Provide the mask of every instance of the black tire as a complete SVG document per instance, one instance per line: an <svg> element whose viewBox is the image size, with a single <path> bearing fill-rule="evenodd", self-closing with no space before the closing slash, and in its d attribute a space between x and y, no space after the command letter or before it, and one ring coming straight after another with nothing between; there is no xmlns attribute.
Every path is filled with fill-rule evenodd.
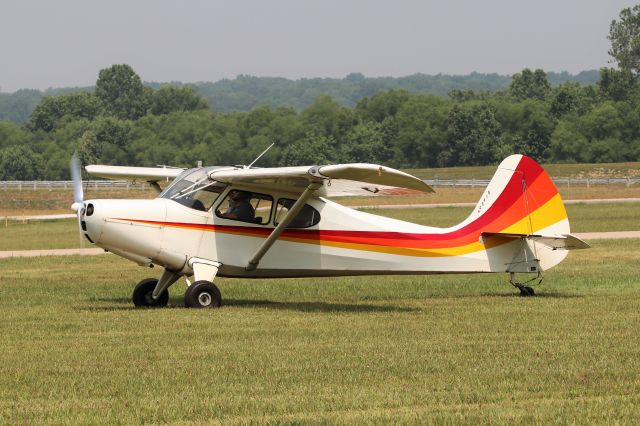
<svg viewBox="0 0 640 426"><path fill-rule="evenodd" d="M530 297L535 295L535 292L533 288L532 287L524 286L520 285L522 286L519 286L521 296L526 297Z"/></svg>
<svg viewBox="0 0 640 426"><path fill-rule="evenodd" d="M148 278L139 282L134 289L132 298L133 302L136 307L163 307L168 304L169 296L168 290L163 291L158 299L154 300L152 297L153 290L154 290L158 280L153 278Z"/></svg>
<svg viewBox="0 0 640 426"><path fill-rule="evenodd" d="M220 290L212 283L208 281L202 280L200 281L196 281L187 288L184 298L186 307L197 308L220 308L222 301Z"/></svg>

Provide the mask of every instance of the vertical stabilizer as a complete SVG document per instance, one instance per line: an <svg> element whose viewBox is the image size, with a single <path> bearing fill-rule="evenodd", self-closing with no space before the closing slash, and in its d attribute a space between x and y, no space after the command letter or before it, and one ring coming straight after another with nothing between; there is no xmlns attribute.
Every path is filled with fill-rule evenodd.
<svg viewBox="0 0 640 426"><path fill-rule="evenodd" d="M482 232L517 234L523 234L528 235L542 233L546 235L564 235L570 232L567 214L557 189L546 171L530 157L519 155L512 155L502 162L470 216L460 226L467 226L473 223L482 228Z"/></svg>

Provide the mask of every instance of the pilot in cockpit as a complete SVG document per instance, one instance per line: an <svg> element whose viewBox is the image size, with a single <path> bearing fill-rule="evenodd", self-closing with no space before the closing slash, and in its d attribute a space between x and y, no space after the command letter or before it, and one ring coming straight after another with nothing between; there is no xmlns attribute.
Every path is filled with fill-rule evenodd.
<svg viewBox="0 0 640 426"><path fill-rule="evenodd" d="M253 222L255 217L255 211L249 201L251 197L251 192L236 190L231 190L228 195L229 205L226 211L219 216L249 222Z"/></svg>

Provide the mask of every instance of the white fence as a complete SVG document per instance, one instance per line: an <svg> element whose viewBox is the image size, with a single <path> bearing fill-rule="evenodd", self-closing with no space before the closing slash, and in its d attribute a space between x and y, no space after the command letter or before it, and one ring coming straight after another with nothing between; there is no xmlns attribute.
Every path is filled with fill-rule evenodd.
<svg viewBox="0 0 640 426"><path fill-rule="evenodd" d="M67 190L71 191L73 187L72 181L0 181L0 190ZM95 190L112 190L117 189L134 190L149 189L150 185L146 182L132 182L124 180L91 180L87 181L83 181L83 188Z"/></svg>
<svg viewBox="0 0 640 426"><path fill-rule="evenodd" d="M559 178L552 178L556 186L562 187L573 186L583 186L588 187L598 185L623 185L627 187L634 185L640 184L640 178L631 178L627 177L623 178L567 178L561 177ZM453 186L476 187L486 187L490 180L468 179L447 180L443 179L436 179L434 180L425 180L425 182L432 186Z"/></svg>
<svg viewBox="0 0 640 426"><path fill-rule="evenodd" d="M556 185L561 187L582 186L588 187L599 185L623 185L627 187L640 184L640 178L552 178ZM71 181L0 181L0 190L67 190L71 191L73 186ZM83 181L83 187L87 189L96 190L112 190L116 189L133 190L145 190L150 188L149 184L145 182L138 182L134 183L124 180L120 181L110 180L91 180L89 181ZM424 181L432 186L486 187L490 180L472 179L458 179L454 180L440 179L430 179Z"/></svg>

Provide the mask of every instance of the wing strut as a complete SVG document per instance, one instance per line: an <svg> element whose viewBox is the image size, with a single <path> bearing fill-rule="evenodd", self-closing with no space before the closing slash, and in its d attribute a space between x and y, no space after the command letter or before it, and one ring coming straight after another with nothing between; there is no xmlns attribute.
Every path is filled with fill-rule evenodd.
<svg viewBox="0 0 640 426"><path fill-rule="evenodd" d="M311 197L312 193L321 187L322 183L311 182L306 188L279 224L274 229L271 233L258 249L245 268L248 271L252 271L256 269L259 263L262 258L280 236L284 230L300 211L305 204L307 200Z"/></svg>

